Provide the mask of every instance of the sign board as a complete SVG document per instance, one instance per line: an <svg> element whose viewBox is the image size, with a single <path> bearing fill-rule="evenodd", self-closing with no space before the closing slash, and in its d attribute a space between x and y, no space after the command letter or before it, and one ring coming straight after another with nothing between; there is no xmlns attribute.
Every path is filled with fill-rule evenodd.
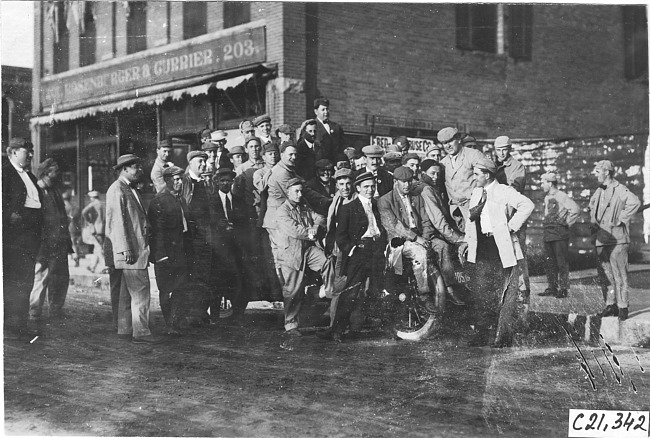
<svg viewBox="0 0 650 438"><path fill-rule="evenodd" d="M266 61L265 26L261 26L226 35L217 36L211 39L199 38L198 41L165 51L154 49L138 53L137 56L129 56L119 63L112 63L106 67L87 70L75 74L52 78L43 78L41 85L41 100L44 109L54 104L74 107L74 103L84 104L86 99L99 97L192 77L229 70Z"/></svg>
<svg viewBox="0 0 650 438"><path fill-rule="evenodd" d="M434 141L430 139L407 137L410 144L410 148L409 151L416 153L421 156L424 156L428 147L434 145ZM393 143L392 137L384 136L372 136L371 141L373 145L379 145L386 151L387 146Z"/></svg>

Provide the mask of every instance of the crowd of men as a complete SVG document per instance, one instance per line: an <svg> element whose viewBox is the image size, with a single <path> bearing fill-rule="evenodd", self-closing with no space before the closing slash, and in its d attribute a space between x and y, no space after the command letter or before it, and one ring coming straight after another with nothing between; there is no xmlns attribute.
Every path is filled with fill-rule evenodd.
<svg viewBox="0 0 650 438"><path fill-rule="evenodd" d="M153 263L167 335L181 335L186 326L240 323L250 300L267 300L284 309L284 327L287 336L300 336L300 316L306 284L322 284L320 296L330 298L330 327L317 335L339 343L346 332L353 334L382 318L379 310L386 268L401 274L407 266L417 286L417 305L425 312L439 312L434 293L442 291L453 306L466 306L456 267L467 261L475 265L471 295L475 334L469 345L503 347L512 345L516 303L530 299L526 257L526 223L535 207L523 193L527 182L525 166L511 155L512 141L500 135L487 151L480 151L476 140L451 126L438 131L436 144L425 151L424 157L411 151L407 137L398 137L387 149L371 144L359 150L345 145L342 128L330 119L328 99L319 98L314 101L315 118L304 121L298 131L286 124L273 131L270 117L264 116L239 124L245 142L227 148L227 132L202 130L200 149L189 151L185 170L169 161L172 145L169 140L160 141L150 177L157 193L146 209L138 189L144 175L142 159L134 154L120 155L114 168L118 175L106 194L105 220L95 192L83 214L93 226L91 233L108 267L115 328L119 337L137 343L159 343L162 339L151 334L149 263ZM68 215L58 183L58 166L50 157L38 166L37 179L30 172L32 145L14 138L7 149L8 160L3 166L3 199L5 322L10 329L28 337L34 334L30 321L38 320L47 295L51 316L62 315L68 280L68 253L72 251ZM640 205L638 198L614 179L614 165L607 160L597 162L594 171L600 185L590 201L592 233L599 259L610 285L602 315L627 319L627 278L628 224ZM581 210L569 196L556 187L561 176L550 172L542 174L542 187L547 194L544 203L544 242L547 255L548 287L542 295L564 298L569 292L567 254L571 227Z"/></svg>

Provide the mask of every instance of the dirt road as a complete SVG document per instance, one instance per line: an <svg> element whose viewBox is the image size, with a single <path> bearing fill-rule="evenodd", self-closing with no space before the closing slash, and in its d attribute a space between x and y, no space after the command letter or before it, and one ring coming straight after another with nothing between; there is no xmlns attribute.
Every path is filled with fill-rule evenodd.
<svg viewBox="0 0 650 438"><path fill-rule="evenodd" d="M67 304L69 319L47 325L45 336L29 344L5 338L5 430L7 434L50 435L177 436L377 437L388 436L567 436L568 408L647 409L650 404L650 379L641 370L630 348L615 350L626 374L619 386L600 351L596 351L606 374L603 378L587 347L586 351L596 376L597 391L592 390L575 356L577 351L561 337L501 351L465 347L465 329L450 319L447 330L437 337L418 344L394 340L389 336L368 334L365 338L335 345L309 335L288 344L282 334L281 312L247 312L246 327L219 326L187 332L185 336L154 347L122 341L112 332L109 300L98 292L71 288ZM152 305L153 327L162 328L162 318L156 301ZM636 350L641 364L650 370L650 352ZM629 378L635 383L637 394L631 389Z"/></svg>

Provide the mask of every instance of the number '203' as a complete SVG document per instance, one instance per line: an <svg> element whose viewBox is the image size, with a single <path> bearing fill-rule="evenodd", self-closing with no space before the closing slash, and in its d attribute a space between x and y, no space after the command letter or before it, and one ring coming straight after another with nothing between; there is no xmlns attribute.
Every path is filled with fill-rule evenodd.
<svg viewBox="0 0 650 438"><path fill-rule="evenodd" d="M224 61L240 58L243 56L252 56L255 52L254 44L252 40L248 39L242 42L238 41L233 44L226 44L224 47Z"/></svg>

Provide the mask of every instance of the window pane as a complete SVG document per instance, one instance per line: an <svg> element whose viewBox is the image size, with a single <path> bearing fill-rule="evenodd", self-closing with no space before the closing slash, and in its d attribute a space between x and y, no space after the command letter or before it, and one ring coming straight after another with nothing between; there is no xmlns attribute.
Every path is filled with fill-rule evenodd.
<svg viewBox="0 0 650 438"><path fill-rule="evenodd" d="M146 36L146 2L142 1L137 2L128 2L129 7L127 21L127 54L134 53L139 51L146 50L147 45Z"/></svg>
<svg viewBox="0 0 650 438"><path fill-rule="evenodd" d="M497 16L497 6L492 4L482 5L475 5L465 4L456 6L456 44L458 48L466 50L474 50L496 53Z"/></svg>
<svg viewBox="0 0 650 438"><path fill-rule="evenodd" d="M533 9L532 5L514 5L509 7L510 27L510 37L509 52L511 57L518 60L532 60L532 37Z"/></svg>
<svg viewBox="0 0 650 438"><path fill-rule="evenodd" d="M225 1L223 4L224 6L224 28L227 28L239 25L245 23L250 22L250 3L246 2Z"/></svg>
<svg viewBox="0 0 650 438"><path fill-rule="evenodd" d="M86 2L83 20L84 25L83 32L80 28L80 66L87 66L95 63L96 43L96 28L93 13L93 4L90 2Z"/></svg>
<svg viewBox="0 0 650 438"><path fill-rule="evenodd" d="M633 79L642 76L647 72L648 66L648 32L645 6L623 6L623 28L624 32L625 72L626 78Z"/></svg>
<svg viewBox="0 0 650 438"><path fill-rule="evenodd" d="M183 4L183 38L186 39L205 34L207 33L207 4L204 2L187 2Z"/></svg>
<svg viewBox="0 0 650 438"><path fill-rule="evenodd" d="M57 24L58 42L56 36L54 40L53 61L53 69L55 74L69 70L69 35L66 23L64 2L57 2L54 7L58 8L58 19Z"/></svg>

